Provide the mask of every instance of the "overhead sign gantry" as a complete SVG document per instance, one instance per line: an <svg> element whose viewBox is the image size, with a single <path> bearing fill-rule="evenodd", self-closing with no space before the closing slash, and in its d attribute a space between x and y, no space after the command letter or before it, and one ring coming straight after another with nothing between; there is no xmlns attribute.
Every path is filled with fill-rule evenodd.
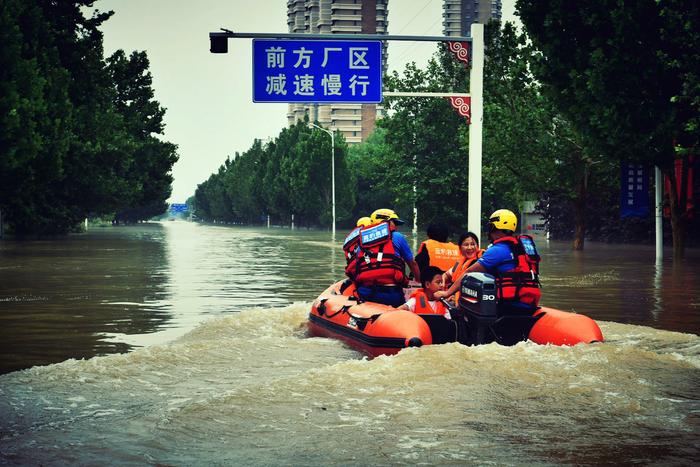
<svg viewBox="0 0 700 467"><path fill-rule="evenodd" d="M253 38L254 73L253 102L304 103L324 102L380 103L383 96L402 97L441 97L449 99L452 106L469 122L468 229L480 235L481 202L484 39L484 25L472 24L470 37L426 36L363 34L238 33L225 29L210 33L210 53L228 53L228 38ZM470 94L444 93L421 93L381 92L381 41L444 42L456 58L470 67ZM378 42L379 46L369 45Z"/></svg>

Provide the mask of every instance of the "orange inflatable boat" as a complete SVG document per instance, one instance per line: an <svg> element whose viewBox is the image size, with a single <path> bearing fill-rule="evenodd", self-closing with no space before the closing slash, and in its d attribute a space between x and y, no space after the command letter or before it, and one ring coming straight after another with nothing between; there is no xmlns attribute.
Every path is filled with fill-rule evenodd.
<svg viewBox="0 0 700 467"><path fill-rule="evenodd" d="M308 325L310 336L338 338L352 347L372 357L384 354L394 354L404 348L452 342L474 345L496 342L503 345L513 345L519 341L529 340L539 344L570 345L603 341L603 335L595 321L584 315L543 307L531 314L523 315L502 315L497 312L490 286L488 275L476 273L464 279L459 306L450 309L451 318L433 314L416 314L407 310L399 310L383 304L358 301L354 284L347 280L335 283L323 292L312 304Z"/></svg>

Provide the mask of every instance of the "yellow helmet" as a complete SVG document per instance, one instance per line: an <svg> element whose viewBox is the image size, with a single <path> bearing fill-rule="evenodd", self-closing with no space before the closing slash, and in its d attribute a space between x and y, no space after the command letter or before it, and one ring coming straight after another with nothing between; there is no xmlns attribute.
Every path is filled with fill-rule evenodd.
<svg viewBox="0 0 700 467"><path fill-rule="evenodd" d="M373 224L381 222L390 220L394 222L398 225L404 224L404 221L400 220L397 214L393 210L389 209L379 209L374 211L371 215L371 220Z"/></svg>
<svg viewBox="0 0 700 467"><path fill-rule="evenodd" d="M515 214L511 211L506 209L499 209L491 214L489 217L489 225L497 229L507 231L514 232L517 227L517 218Z"/></svg>
<svg viewBox="0 0 700 467"><path fill-rule="evenodd" d="M357 220L356 227L365 227L371 225L372 223L371 219L368 217L362 217Z"/></svg>

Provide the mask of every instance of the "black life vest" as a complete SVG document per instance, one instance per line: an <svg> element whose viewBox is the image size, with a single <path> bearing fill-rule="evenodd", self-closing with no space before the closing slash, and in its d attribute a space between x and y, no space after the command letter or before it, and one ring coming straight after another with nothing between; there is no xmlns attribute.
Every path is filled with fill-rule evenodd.
<svg viewBox="0 0 700 467"><path fill-rule="evenodd" d="M533 239L530 235L505 236L493 242L493 244L503 243L507 245L510 249L516 264L512 269L504 272L495 271L494 275L496 280L497 296L498 303L519 302L535 307L539 306L541 295L539 276L539 268L540 258Z"/></svg>
<svg viewBox="0 0 700 467"><path fill-rule="evenodd" d="M367 286L378 285L402 285L407 281L404 271L405 265L404 261L396 252L392 241L393 225L389 222L383 222L371 226L363 227L360 230L357 254L346 268L346 274L359 285Z"/></svg>

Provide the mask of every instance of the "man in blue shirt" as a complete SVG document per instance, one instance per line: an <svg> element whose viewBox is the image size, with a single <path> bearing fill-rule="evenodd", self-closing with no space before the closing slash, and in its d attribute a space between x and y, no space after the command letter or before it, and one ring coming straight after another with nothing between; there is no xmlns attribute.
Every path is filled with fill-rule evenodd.
<svg viewBox="0 0 700 467"><path fill-rule="evenodd" d="M416 280L420 281L420 275L418 266L415 260L411 249L406 239L401 233L396 230L396 226L405 224L392 209L378 209L372 213L371 220L374 225L385 221L389 223L391 227L391 241L395 253L404 263L408 265ZM403 284L396 281L392 283L371 284L363 283L361 279L357 285L358 294L362 300L385 304L396 307L402 305L405 301L403 290Z"/></svg>
<svg viewBox="0 0 700 467"><path fill-rule="evenodd" d="M521 272L518 260L511 245L515 241L513 235L517 225L517 218L514 213L508 210L502 209L494 212L489 219L489 229L488 236L492 243L477 262L467 269L466 273L479 272L490 274L497 277L501 277L505 274L515 272ZM517 309L530 310L537 307L537 303L532 302L539 302L539 286L534 272L530 271L533 275L533 281L525 281L523 288L517 287L510 285L499 293L503 303L499 303L499 308L508 305ZM454 283L447 291L435 293L435 298L445 298L454 294L461 285L459 281Z"/></svg>
<svg viewBox="0 0 700 467"><path fill-rule="evenodd" d="M485 272L494 275L508 271L514 268L516 264L515 258L511 250L507 244L499 243L489 245L485 251L481 258L479 258L475 264L466 271L469 272ZM502 232L498 231L494 236L493 241L506 236L505 234L498 235Z"/></svg>

